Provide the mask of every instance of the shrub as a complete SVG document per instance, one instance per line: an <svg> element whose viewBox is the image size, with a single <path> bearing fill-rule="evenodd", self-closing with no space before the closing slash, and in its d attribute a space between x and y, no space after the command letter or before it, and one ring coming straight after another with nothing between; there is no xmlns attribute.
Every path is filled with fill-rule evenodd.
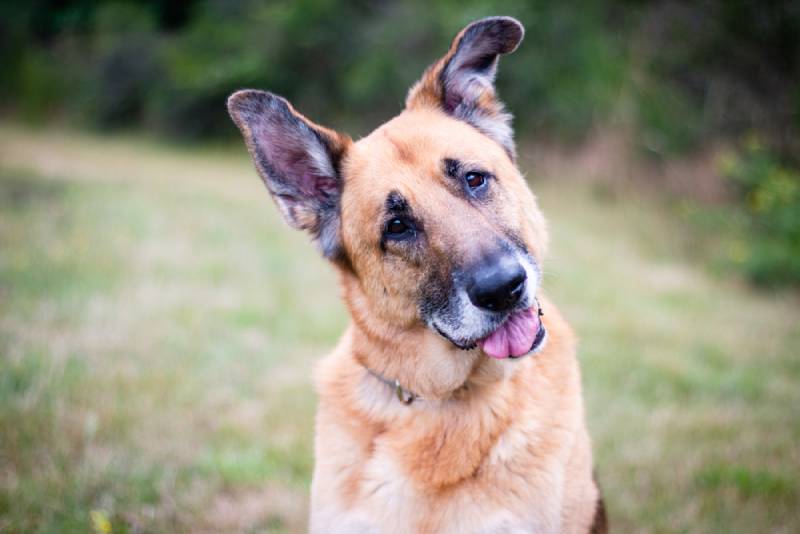
<svg viewBox="0 0 800 534"><path fill-rule="evenodd" d="M158 82L161 72L158 55L158 40L155 30L155 22L151 13L143 7L127 3L112 2L99 7L95 13L94 32L91 52L93 61L88 68L87 82L84 87L82 115L95 125L106 128L142 125L149 93Z"/></svg>
<svg viewBox="0 0 800 534"><path fill-rule="evenodd" d="M785 166L755 137L751 136L739 154L725 159L723 163L723 174L730 179L743 199L742 208L746 214L748 237L747 247L743 252L740 263L746 274L756 283L767 286L791 284L800 286L800 172Z"/></svg>

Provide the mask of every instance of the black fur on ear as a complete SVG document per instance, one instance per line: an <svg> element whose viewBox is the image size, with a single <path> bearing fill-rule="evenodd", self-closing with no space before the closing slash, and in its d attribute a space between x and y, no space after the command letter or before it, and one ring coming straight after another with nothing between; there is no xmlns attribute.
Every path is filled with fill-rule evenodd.
<svg viewBox="0 0 800 534"><path fill-rule="evenodd" d="M287 223L293 227L308 231L318 244L324 256L335 261L344 261L344 254L340 240L339 204L343 183L340 173L340 164L352 141L348 137L313 123L294 110L284 98L267 92L254 90L240 90L228 98L228 111L242 133L255 166Z"/></svg>
<svg viewBox="0 0 800 534"><path fill-rule="evenodd" d="M520 22L510 17L490 17L472 23L461 31L454 40L447 54L428 68L418 83L410 90L406 103L408 109L434 106L453 116L470 124L501 145L511 158L515 159L515 149L510 115L496 96L494 83L499 55L514 52L524 36L524 29Z"/></svg>

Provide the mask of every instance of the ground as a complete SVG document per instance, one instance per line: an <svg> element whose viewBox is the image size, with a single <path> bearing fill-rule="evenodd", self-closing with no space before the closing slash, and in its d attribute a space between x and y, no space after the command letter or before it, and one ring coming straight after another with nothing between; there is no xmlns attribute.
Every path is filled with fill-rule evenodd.
<svg viewBox="0 0 800 534"><path fill-rule="evenodd" d="M241 148L177 148L128 137L99 138L69 131L37 131L0 123L0 532L67 531L184 531L303 532L307 515L315 399L309 384L312 361L331 347L348 321L331 271L303 235L284 226ZM562 164L557 176L544 176L522 159L550 222L552 245L544 286L578 332L588 419L594 441L597 469L614 529L619 532L797 532L800 467L800 304L795 294L758 292L731 278L715 275L691 250L691 229L659 195L580 180L578 170Z"/></svg>

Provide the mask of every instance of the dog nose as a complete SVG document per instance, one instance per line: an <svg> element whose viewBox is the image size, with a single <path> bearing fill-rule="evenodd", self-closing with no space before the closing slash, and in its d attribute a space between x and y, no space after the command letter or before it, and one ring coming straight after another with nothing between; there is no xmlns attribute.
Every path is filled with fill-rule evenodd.
<svg viewBox="0 0 800 534"><path fill-rule="evenodd" d="M516 305L522 295L527 275L524 269L517 260L515 256L505 254L491 258L473 269L467 287L467 293L472 303L477 307L492 311L506 311Z"/></svg>

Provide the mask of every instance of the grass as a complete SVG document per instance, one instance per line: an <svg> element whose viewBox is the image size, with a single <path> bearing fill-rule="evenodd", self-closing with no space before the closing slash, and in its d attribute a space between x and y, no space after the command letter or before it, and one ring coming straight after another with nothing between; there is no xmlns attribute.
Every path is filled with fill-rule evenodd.
<svg viewBox="0 0 800 534"><path fill-rule="evenodd" d="M60 131L31 131L7 124L0 128L0 532L101 531L304 531L311 466L314 399L309 383L311 362L334 343L347 321L333 274L302 235L284 228L242 150L176 149L133 138L104 139ZM569 168L560 179L531 178L551 224L552 248L545 285L580 334L586 401L598 468L612 522L618 532L796 532L799 528L800 439L800 306L795 295L757 293L733 280L717 277L692 256L688 228L661 199L642 192L599 193L596 187L569 176Z"/></svg>

